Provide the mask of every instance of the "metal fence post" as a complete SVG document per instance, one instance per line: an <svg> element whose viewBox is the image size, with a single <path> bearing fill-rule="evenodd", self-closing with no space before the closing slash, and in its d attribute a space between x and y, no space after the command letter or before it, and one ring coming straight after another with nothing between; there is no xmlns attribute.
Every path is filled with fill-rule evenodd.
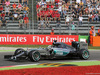
<svg viewBox="0 0 100 75"><path fill-rule="evenodd" d="M32 1L32 25L33 35L34 33L34 18L33 20L34 13L33 2L33 0Z"/></svg>

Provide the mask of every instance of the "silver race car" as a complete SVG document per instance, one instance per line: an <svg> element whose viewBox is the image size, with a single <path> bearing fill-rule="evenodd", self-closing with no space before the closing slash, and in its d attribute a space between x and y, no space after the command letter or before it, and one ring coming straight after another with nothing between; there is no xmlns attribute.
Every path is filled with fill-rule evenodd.
<svg viewBox="0 0 100 75"><path fill-rule="evenodd" d="M33 61L39 61L41 59L52 59L62 57L81 57L79 58L87 60L90 56L88 49L88 44L83 42L78 42L74 41L72 42L72 46L70 46L62 42L57 42L57 40L55 40L52 45L50 45L46 48L37 48L29 49L25 50L21 48L18 48L14 53L14 55L6 55L5 54L4 59L12 60L16 60L17 61L18 60L25 59Z"/></svg>

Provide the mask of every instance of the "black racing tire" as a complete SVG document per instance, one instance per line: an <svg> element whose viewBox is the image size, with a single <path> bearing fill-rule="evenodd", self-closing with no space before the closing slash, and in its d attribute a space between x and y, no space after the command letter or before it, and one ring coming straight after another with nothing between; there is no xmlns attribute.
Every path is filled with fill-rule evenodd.
<svg viewBox="0 0 100 75"><path fill-rule="evenodd" d="M90 56L90 54L88 50L82 49L84 50L80 50L79 52L79 55L80 59L87 60Z"/></svg>
<svg viewBox="0 0 100 75"><path fill-rule="evenodd" d="M39 52L35 50L34 51L30 51L28 55L30 60L32 61L36 61L36 62L40 60L41 56Z"/></svg>
<svg viewBox="0 0 100 75"><path fill-rule="evenodd" d="M21 52L25 52L25 50L21 48L20 48L16 49L16 51L14 53L14 55L17 55L21 53Z"/></svg>

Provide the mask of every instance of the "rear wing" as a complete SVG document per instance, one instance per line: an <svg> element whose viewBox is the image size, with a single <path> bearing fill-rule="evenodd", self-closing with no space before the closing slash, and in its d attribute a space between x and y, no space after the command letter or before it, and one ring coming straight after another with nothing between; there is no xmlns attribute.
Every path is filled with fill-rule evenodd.
<svg viewBox="0 0 100 75"><path fill-rule="evenodd" d="M88 50L88 43L83 42L79 42L73 41L72 43L72 47L76 48L78 50L84 49Z"/></svg>

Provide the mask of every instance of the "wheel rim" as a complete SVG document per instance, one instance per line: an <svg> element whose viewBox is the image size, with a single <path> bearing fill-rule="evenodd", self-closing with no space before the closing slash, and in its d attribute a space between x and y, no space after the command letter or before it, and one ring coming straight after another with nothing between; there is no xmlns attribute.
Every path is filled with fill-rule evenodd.
<svg viewBox="0 0 100 75"><path fill-rule="evenodd" d="M37 61L40 59L40 54L36 52L36 53L33 54L34 59Z"/></svg>
<svg viewBox="0 0 100 75"><path fill-rule="evenodd" d="M88 57L89 59L89 52L87 51L83 51L83 56L82 54L83 58L87 59Z"/></svg>

